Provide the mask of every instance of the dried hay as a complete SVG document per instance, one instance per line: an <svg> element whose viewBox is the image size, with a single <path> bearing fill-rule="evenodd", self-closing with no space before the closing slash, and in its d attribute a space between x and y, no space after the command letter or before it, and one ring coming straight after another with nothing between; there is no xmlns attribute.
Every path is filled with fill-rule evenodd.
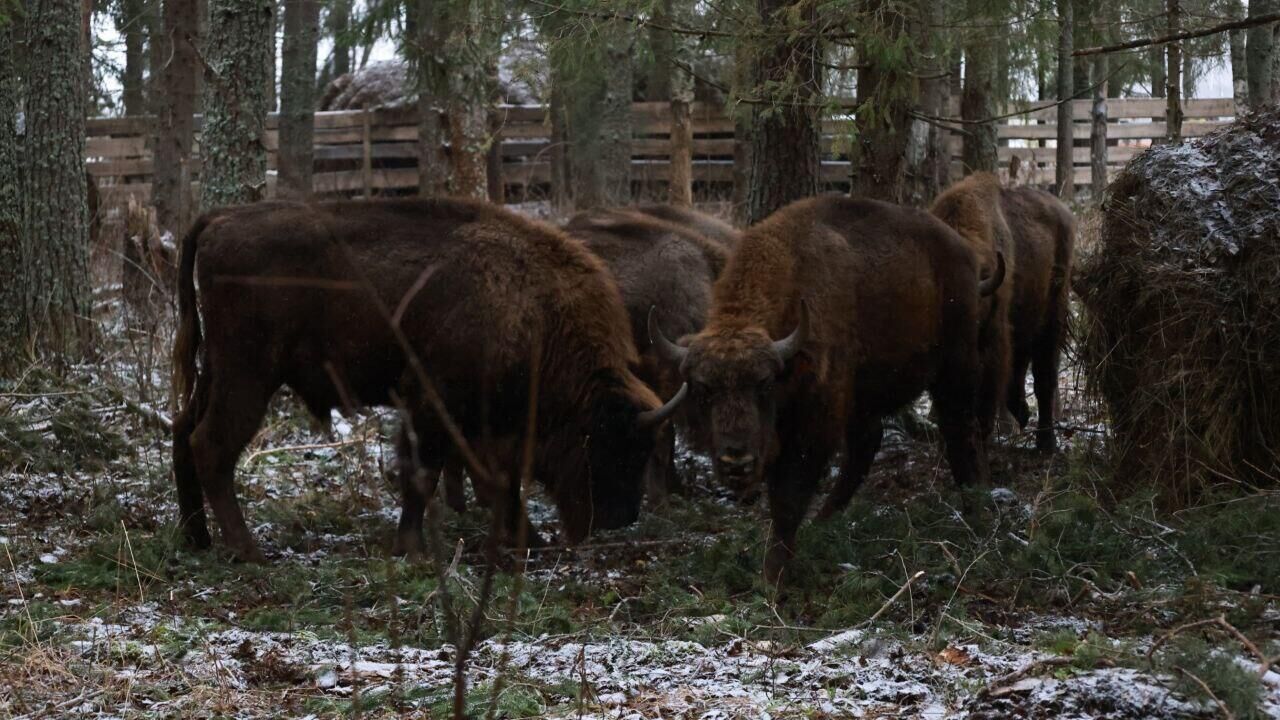
<svg viewBox="0 0 1280 720"><path fill-rule="evenodd" d="M1246 116L1218 132L1179 144L1154 147L1133 160L1107 191L1096 246L1081 262L1074 286L1086 305L1083 356L1109 407L1113 425L1116 480L1136 486L1156 486L1166 502L1176 505L1192 502L1211 483L1269 484L1280 478L1280 110L1273 108Z"/></svg>

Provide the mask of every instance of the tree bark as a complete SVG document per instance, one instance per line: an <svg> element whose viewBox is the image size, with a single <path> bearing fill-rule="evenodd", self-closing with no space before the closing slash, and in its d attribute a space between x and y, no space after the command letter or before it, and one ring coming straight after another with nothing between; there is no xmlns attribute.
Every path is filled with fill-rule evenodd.
<svg viewBox="0 0 1280 720"><path fill-rule="evenodd" d="M691 108L694 97L693 78L683 71L673 67L671 81L671 92L670 107L671 115L669 201L673 206L692 207L693 201L692 187L693 131Z"/></svg>
<svg viewBox="0 0 1280 720"><path fill-rule="evenodd" d="M203 167L201 189L201 206L206 209L221 206L256 202L264 196L266 188L266 148L263 141L267 111L268 85L272 79L267 70L272 10L272 0L211 0L211 25L205 70L204 122L202 137Z"/></svg>
<svg viewBox="0 0 1280 720"><path fill-rule="evenodd" d="M1151 67L1151 98L1164 98L1166 90L1166 63L1164 46L1154 46L1149 51L1149 63Z"/></svg>
<svg viewBox="0 0 1280 720"><path fill-rule="evenodd" d="M1167 57L1166 116L1167 130L1166 139L1170 142L1180 141L1183 116L1181 98L1182 46L1180 41L1167 44ZM1167 30L1170 35L1181 32L1181 8L1179 0L1167 0Z"/></svg>
<svg viewBox="0 0 1280 720"><path fill-rule="evenodd" d="M1274 25L1260 25L1249 29L1247 33L1246 54L1248 94L1250 106L1259 107L1273 101L1271 91L1273 71L1274 33ZM1280 4L1277 0L1250 0L1248 7L1248 17L1254 17L1274 12Z"/></svg>
<svg viewBox="0 0 1280 720"><path fill-rule="evenodd" d="M748 201L751 183L751 135L753 120L753 107L749 105L734 105L729 108L734 122L733 163L732 217L740 224L747 224L749 215ZM754 63L747 43L739 42L734 52L734 96L742 97L754 91Z"/></svg>
<svg viewBox="0 0 1280 720"><path fill-rule="evenodd" d="M1245 39L1246 30L1234 30L1229 32L1230 59L1232 74L1233 95L1237 108L1242 108L1248 104L1247 64ZM1232 0L1229 5L1229 20L1243 20L1245 11L1241 0Z"/></svg>
<svg viewBox="0 0 1280 720"><path fill-rule="evenodd" d="M156 96L156 137L154 143L154 169L152 189L152 203L156 206L159 225L179 236L191 220L191 200L192 150L198 69L195 47L199 28L196 0L163 0L164 31L152 39L154 53L163 58Z"/></svg>
<svg viewBox="0 0 1280 720"><path fill-rule="evenodd" d="M16 46L18 35L12 19L0 19L0 310L0 371L0 379L14 377L21 369L27 344L27 306L25 293L22 221L23 199L21 191L21 148L17 131L17 120L21 105L20 99L22 90L18 71Z"/></svg>
<svg viewBox="0 0 1280 720"><path fill-rule="evenodd" d="M125 43L125 65L121 79L123 108L125 115L139 115L145 113L144 83L146 14L144 0L121 0L118 11L117 22L117 31L123 36Z"/></svg>
<svg viewBox="0 0 1280 720"><path fill-rule="evenodd" d="M23 197L26 258L25 263L30 334L45 349L60 355L84 355L91 339L89 269L89 222L84 161L86 80L83 66L87 48L80 34L81 4L75 0L32 0L27 6L25 56L40 65L25 74L26 96Z"/></svg>
<svg viewBox="0 0 1280 720"><path fill-rule="evenodd" d="M910 113L917 103L909 88L914 88L914 82L900 62L885 62L883 51L859 53L864 65L857 73L858 105L856 116L857 140L852 164L851 194L896 203L905 202L907 151L910 138L907 129L911 127ZM908 18L903 14L902 7L886 3L877 3L868 22L867 34L876 38L878 42L891 47L899 45L908 31Z"/></svg>
<svg viewBox="0 0 1280 720"><path fill-rule="evenodd" d="M815 4L803 1L757 0L758 16L767 35L755 64L755 95L760 96L770 87L785 88L784 92L759 99L770 106L756 108L753 123L751 158L751 180L748 198L748 221L755 223L791 202L817 194L820 186L820 148L821 126L818 104L821 100L821 53L817 37L811 32L817 20Z"/></svg>
<svg viewBox="0 0 1280 720"><path fill-rule="evenodd" d="M448 94L448 82L443 41L446 32L444 10L436 0L417 0L415 39L416 48L412 56L418 93L418 155L419 195L427 198L447 194L449 175L448 161L444 154L445 131L439 100Z"/></svg>
<svg viewBox="0 0 1280 720"><path fill-rule="evenodd" d="M1107 163L1107 83L1103 80L1108 74L1108 56L1100 55L1093 60L1092 76L1094 85L1091 118L1091 186L1093 198L1097 202L1108 182Z"/></svg>
<svg viewBox="0 0 1280 720"><path fill-rule="evenodd" d="M286 0L284 14L283 61L281 83L281 108L279 124L278 168L279 176L278 193L283 197L306 197L312 193L314 119L316 84L315 80L320 4L318 0Z"/></svg>
<svg viewBox="0 0 1280 720"><path fill-rule="evenodd" d="M993 94L994 92L996 61L990 36L972 36L965 49L965 73L963 91L961 98L961 118L971 123L997 115ZM993 120L979 124L967 124L966 129L969 134L964 138L962 159L966 172L994 172L997 165L997 146L998 128ZM987 16L977 16L989 21L995 19Z"/></svg>
<svg viewBox="0 0 1280 720"><path fill-rule="evenodd" d="M351 43L348 34L350 30L350 17L352 9L353 0L334 0L330 9L327 19L327 29L333 40L333 47L331 63L332 77L336 78L351 72ZM431 0L419 0L419 7L432 5ZM419 9L420 17L423 10ZM421 32L421 24L418 31Z"/></svg>
<svg viewBox="0 0 1280 720"><path fill-rule="evenodd" d="M493 22L479 0L468 0L454 4L451 9L458 14L450 17L447 57L460 59L448 67L449 86L448 105L450 147L451 191L455 195L482 199L488 196L487 158L489 109L492 98L487 69L482 58L489 56L491 30L483 25Z"/></svg>
<svg viewBox="0 0 1280 720"><path fill-rule="evenodd" d="M588 56L598 67L580 67L573 94L567 98L571 104L568 128L572 150L571 159L572 180L575 190L575 204L580 208L628 204L630 200L631 119L632 76L631 47L634 40L631 28L622 20L610 20L603 23L596 45L588 49Z"/></svg>
<svg viewBox="0 0 1280 720"><path fill-rule="evenodd" d="M906 199L912 206L923 207L929 205L950 180L950 149L947 141L950 132L936 124L915 117L912 122L908 156ZM950 60L945 51L947 44L942 27L946 24L945 6L941 3L923 3L920 21L915 27L916 43L925 57L932 57L933 61L924 65L921 69L919 110L926 116L946 116L951 95Z"/></svg>
<svg viewBox="0 0 1280 720"><path fill-rule="evenodd" d="M650 48L653 57L646 88L645 98L649 101L669 101L672 97L672 84L674 68L673 59L676 44L673 34L664 28L670 24L674 9L673 0L661 0L655 5L654 14L655 23L649 27Z"/></svg>
<svg viewBox="0 0 1280 720"><path fill-rule="evenodd" d="M269 0L270 16L268 32L266 67L265 71L268 77L266 88L266 106L267 112L274 112L277 107L277 59L279 47L277 43L280 27L280 10L279 3L284 0Z"/></svg>
<svg viewBox="0 0 1280 720"><path fill-rule="evenodd" d="M565 102L564 73L558 70L554 58L550 64L550 85L549 112L551 116L551 133L548 153L550 165L550 186L552 207L559 211L570 207L573 202L570 183L569 156L567 146L569 141L566 124L567 111Z"/></svg>
<svg viewBox="0 0 1280 720"><path fill-rule="evenodd" d="M1066 202L1074 198L1073 129L1072 99L1074 95L1072 50L1073 44L1073 0L1056 0L1059 25L1057 94L1060 103L1057 108L1057 141L1055 186L1059 197Z"/></svg>

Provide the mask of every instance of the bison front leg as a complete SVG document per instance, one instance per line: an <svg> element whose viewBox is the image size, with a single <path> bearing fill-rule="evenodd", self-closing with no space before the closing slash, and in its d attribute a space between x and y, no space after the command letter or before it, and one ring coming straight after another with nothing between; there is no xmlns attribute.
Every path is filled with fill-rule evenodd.
<svg viewBox="0 0 1280 720"><path fill-rule="evenodd" d="M775 588L781 585L785 571L795 554L797 531L810 505L829 454L815 452L792 442L789 447L784 445L778 459L765 471L771 524L764 561L764 580Z"/></svg>
<svg viewBox="0 0 1280 720"><path fill-rule="evenodd" d="M829 518L845 509L868 473L883 440L883 423L880 417L851 424L846 441L846 452L838 478L817 516L820 520Z"/></svg>
<svg viewBox="0 0 1280 720"><path fill-rule="evenodd" d="M645 472L646 489L654 505L662 505L670 493L683 494L683 484L676 470L675 461L675 430L669 422L659 430L654 449L646 465Z"/></svg>
<svg viewBox="0 0 1280 720"><path fill-rule="evenodd" d="M174 478L178 497L180 530L187 545L196 549L207 549L211 545L204 505L204 498L191 448L191 437L203 404L207 398L207 384L202 377L197 380L196 391L191 403L175 420L173 428L173 449Z"/></svg>

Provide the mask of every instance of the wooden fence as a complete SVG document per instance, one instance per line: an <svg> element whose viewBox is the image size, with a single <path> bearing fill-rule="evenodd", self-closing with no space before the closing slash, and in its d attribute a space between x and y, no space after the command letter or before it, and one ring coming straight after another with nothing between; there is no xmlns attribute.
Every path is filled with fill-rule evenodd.
<svg viewBox="0 0 1280 720"><path fill-rule="evenodd" d="M417 184L416 114L412 109L382 109L316 113L314 191L320 195L399 194L412 192ZM104 211L122 206L130 195L146 202L150 195L152 117L95 118L88 121L87 170L99 184ZM508 199L536 198L547 193L550 177L550 129L543 106L505 106L500 108L502 172ZM696 103L693 110L695 192L703 197L728 198L733 184L733 122L720 108ZM1049 186L1055 177L1056 108L1045 108L1011 119L999 127L1001 167L1017 154L1023 161L1022 181ZM1114 174L1140 150L1165 135L1164 99L1108 99L1108 174ZM668 157L670 118L666 103L635 103L632 176L641 194L659 198L669 175ZM833 117L824 123L822 179L829 189L847 189L851 164L844 152L851 127L851 116ZM1236 113L1232 99L1203 99L1184 102L1184 136L1200 136L1224 124ZM1073 153L1076 186L1090 186L1090 100L1073 101L1075 147ZM275 168L278 118L270 115L266 137L270 168ZM199 117L192 179L199 179ZM950 138L953 157L959 157L962 136L954 132Z"/></svg>

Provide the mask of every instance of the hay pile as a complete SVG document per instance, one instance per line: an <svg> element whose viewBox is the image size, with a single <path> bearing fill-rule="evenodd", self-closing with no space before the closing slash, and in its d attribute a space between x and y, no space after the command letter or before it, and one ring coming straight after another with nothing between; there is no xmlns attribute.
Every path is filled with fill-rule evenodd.
<svg viewBox="0 0 1280 720"><path fill-rule="evenodd" d="M1083 354L1109 407L1113 425L1117 480L1138 486L1155 485L1172 505L1192 502L1211 483L1275 484L1280 476L1280 108L1245 116L1222 131L1177 145L1154 147L1133 160L1110 187L1102 209L1101 232L1091 253L1080 261L1075 287L1086 307Z"/></svg>

